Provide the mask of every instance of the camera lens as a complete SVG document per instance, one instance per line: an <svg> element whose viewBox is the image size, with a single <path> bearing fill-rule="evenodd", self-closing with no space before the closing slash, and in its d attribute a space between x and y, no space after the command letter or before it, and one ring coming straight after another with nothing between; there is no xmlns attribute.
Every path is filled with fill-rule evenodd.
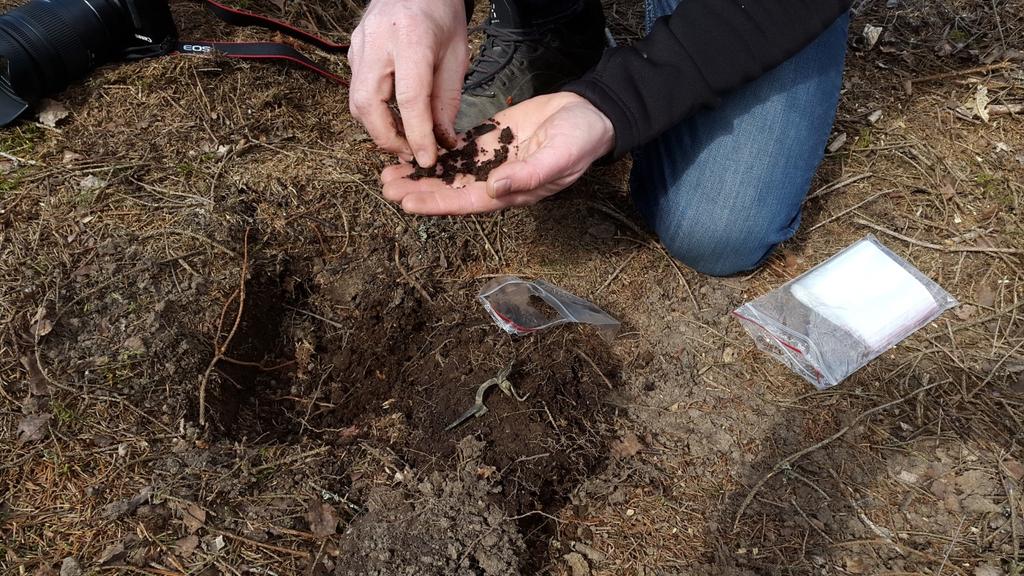
<svg viewBox="0 0 1024 576"><path fill-rule="evenodd" d="M119 50L119 40L131 36L127 12L116 0L35 0L0 16L0 55L7 64L0 69L3 82L1 90L32 105L44 96L63 90L72 82L83 77L97 66L110 60ZM5 124L14 118L0 118L0 124Z"/></svg>

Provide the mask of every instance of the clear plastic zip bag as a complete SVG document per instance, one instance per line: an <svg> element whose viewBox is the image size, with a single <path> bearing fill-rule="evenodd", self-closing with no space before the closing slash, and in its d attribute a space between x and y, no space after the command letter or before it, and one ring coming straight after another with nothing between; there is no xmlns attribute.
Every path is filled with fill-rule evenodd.
<svg viewBox="0 0 1024 576"><path fill-rule="evenodd" d="M526 335L565 323L580 323L594 325L605 339L610 340L614 338L620 327L619 321L609 315L594 304L540 280L528 281L515 277L501 277L488 282L477 296L496 324L509 334Z"/></svg>
<svg viewBox="0 0 1024 576"><path fill-rule="evenodd" d="M738 308L733 312L761 350L773 356L821 390L835 385L958 303L951 295L910 264L889 250L870 234L811 270L767 294Z"/></svg>

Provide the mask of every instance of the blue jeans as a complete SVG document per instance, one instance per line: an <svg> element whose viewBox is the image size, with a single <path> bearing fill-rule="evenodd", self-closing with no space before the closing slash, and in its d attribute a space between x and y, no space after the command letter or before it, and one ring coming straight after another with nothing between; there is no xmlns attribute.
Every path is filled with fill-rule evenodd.
<svg viewBox="0 0 1024 576"><path fill-rule="evenodd" d="M699 272L722 277L756 269L778 244L794 235L799 225L801 206L824 152L833 123L842 82L849 17L845 14L808 47L765 75L724 97L718 107L701 111L635 152L630 186L640 212L672 255ZM646 0L648 31L656 18L671 13L680 0Z"/></svg>

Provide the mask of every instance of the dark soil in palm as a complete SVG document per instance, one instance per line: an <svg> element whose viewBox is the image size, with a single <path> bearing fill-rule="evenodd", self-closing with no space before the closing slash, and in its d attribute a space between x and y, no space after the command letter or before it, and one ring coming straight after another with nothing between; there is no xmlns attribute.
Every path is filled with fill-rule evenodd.
<svg viewBox="0 0 1024 576"><path fill-rule="evenodd" d="M442 153L434 166L422 167L414 164L414 172L407 177L411 180L420 180L426 178L440 178L445 184L452 185L459 175L471 175L478 181L486 181L493 170L508 160L511 146L516 137L510 127L502 127L498 140L499 146L491 150L489 155L478 143L479 138L500 128L500 123L495 121L483 124L466 132L466 142L462 147Z"/></svg>

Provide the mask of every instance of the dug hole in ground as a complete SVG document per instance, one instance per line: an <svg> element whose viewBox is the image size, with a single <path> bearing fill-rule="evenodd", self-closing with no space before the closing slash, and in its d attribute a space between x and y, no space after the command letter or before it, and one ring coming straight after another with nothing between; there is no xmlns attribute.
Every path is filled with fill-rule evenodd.
<svg viewBox="0 0 1024 576"><path fill-rule="evenodd" d="M863 2L851 28L848 72L832 144L806 204L801 232L751 276L719 279L699 275L673 262L644 228L625 191L628 163L596 169L570 190L540 206L473 218L415 218L381 199L378 173L386 161L348 114L344 91L303 72L231 61L173 57L108 68L56 98L68 116L21 123L0 133L0 569L22 574L652 575L854 574L999 576L1021 573L1024 391L1024 290L1022 286L1024 129L1015 111L1024 101L1024 6L1019 0L930 2ZM819 392L758 350L729 312L795 277L870 232L963 303L831 390ZM487 279L506 274L542 279L595 302L624 323L611 344L589 329L566 325L517 339L498 331L474 297ZM359 16L355 3L288 2L249 6L344 40ZM257 31L223 27L195 4L173 7L189 38L271 39ZM447 433L444 428L471 405L478 387L514 360L510 379L524 402L492 390L487 414ZM612 33L623 43L639 37L642 19L640 2L606 1Z"/></svg>

